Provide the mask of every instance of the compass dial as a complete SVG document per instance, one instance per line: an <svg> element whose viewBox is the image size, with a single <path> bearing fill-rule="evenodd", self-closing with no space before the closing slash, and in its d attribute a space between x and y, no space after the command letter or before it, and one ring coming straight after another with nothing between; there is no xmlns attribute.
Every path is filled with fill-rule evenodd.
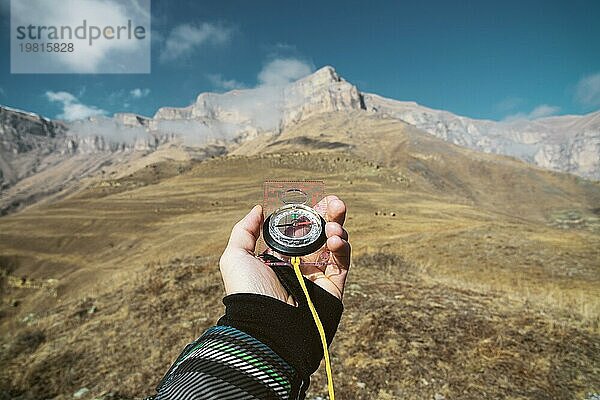
<svg viewBox="0 0 600 400"><path fill-rule="evenodd" d="M263 236L267 245L272 249L282 254L290 256L298 256L310 254L322 247L326 240L325 229L325 221L315 210L307 206L299 204L291 204L280 208L271 214L265 221L263 227Z"/></svg>

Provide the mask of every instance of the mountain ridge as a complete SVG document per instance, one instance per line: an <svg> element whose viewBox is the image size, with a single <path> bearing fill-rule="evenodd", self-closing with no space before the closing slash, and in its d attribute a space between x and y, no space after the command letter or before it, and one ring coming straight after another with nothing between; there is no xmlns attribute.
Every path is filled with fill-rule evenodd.
<svg viewBox="0 0 600 400"><path fill-rule="evenodd" d="M521 120L500 122L474 119L426 107L414 102L400 101L361 91L337 73L333 67L326 66L305 77L285 85L262 85L249 89L239 89L221 93L200 93L194 102L186 107L162 107L151 117L130 113L115 113L112 118L94 117L69 123L56 121L28 112L0 106L0 210L15 210L37 201L47 194L61 192L87 176L120 175L119 170L129 170L135 166L142 168L150 163L170 159L194 159L240 151L244 144L274 141L284 132L312 118L328 118L332 115L361 115L404 122L429 135L457 145L485 153L511 156L546 169L576 174L591 179L600 179L600 111L581 116L554 116L531 121ZM340 135L335 145L337 149L363 146ZM394 145L395 136L388 136L388 147ZM313 138L309 145L315 148L320 144ZM298 148L304 139L294 139ZM372 132L372 140L378 140L377 132Z"/></svg>
<svg viewBox="0 0 600 400"><path fill-rule="evenodd" d="M336 111L362 110L387 115L402 120L438 137L456 144L484 152L508 155L551 170L571 173L596 180L600 179L600 110L583 115L552 116L530 120L524 118L504 121L495 121L487 119L477 119L427 107L412 101L401 101L362 91L339 75L332 66L324 66L310 75L279 89L262 87L250 89L238 89L222 93L207 92L199 94L195 103L183 108L165 107L158 110L151 120L197 118L205 122L212 120L226 123L246 125L237 129L237 133L254 136L260 131L279 131L315 114ZM265 112L258 107L246 107L244 97L256 97L260 99L266 96L273 97L264 105L281 113L278 118L271 114L267 124L253 120L253 115L260 117Z"/></svg>

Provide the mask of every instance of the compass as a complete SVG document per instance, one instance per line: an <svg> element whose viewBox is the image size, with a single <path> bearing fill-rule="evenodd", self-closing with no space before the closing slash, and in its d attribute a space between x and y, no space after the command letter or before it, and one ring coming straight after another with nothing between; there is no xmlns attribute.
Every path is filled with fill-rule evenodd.
<svg viewBox="0 0 600 400"><path fill-rule="evenodd" d="M327 240L325 232L325 220L314 209L302 204L288 204L276 210L265 219L263 226L263 234L264 240L267 246L280 254L293 257L307 255L315 252L321 248Z"/></svg>

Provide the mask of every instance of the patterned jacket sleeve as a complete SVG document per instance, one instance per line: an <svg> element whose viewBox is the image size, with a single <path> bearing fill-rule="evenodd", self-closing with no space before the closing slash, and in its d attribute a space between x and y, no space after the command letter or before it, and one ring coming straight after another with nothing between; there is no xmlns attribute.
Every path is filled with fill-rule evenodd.
<svg viewBox="0 0 600 400"><path fill-rule="evenodd" d="M295 373L292 367L268 347L256 339L237 329L229 326L216 326L209 329L199 338L187 346L171 367L157 388L156 400L178 399L291 399L292 386L295 379Z"/></svg>

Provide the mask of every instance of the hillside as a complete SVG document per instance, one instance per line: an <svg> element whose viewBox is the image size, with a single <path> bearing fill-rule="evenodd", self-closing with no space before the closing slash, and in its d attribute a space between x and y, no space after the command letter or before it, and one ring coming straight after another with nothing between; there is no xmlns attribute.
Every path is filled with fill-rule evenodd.
<svg viewBox="0 0 600 400"><path fill-rule="evenodd" d="M357 111L348 113L327 113L307 119L295 125L278 135L264 135L241 145L230 154L247 155L273 154L296 151L336 151L351 154L374 163L376 167L388 167L390 183L399 183L412 190L442 195L454 202L486 209L490 211L528 220L547 221L553 211L571 209L581 213L583 218L594 220L597 206L600 202L600 185L571 175L548 172L512 158L482 153L454 145L426 134L413 126L396 119L375 114L365 114Z"/></svg>
<svg viewBox="0 0 600 400"><path fill-rule="evenodd" d="M0 263L3 273L0 329L2 345L0 385L4 398L71 398L80 387L91 389L85 398L133 398L147 395L183 346L212 324L223 310L217 262L232 225L254 204L261 201L263 179L324 178L329 192L344 198L349 207L348 224L355 259L346 294L346 312L332 351L335 377L340 398L374 399L431 398L436 394L450 398L552 398L579 399L599 390L600 365L600 234L598 230L598 185L566 174L544 171L513 159L474 152L439 140L395 119L351 114L309 118L289 130L240 143L230 155L198 160L162 161L118 177L94 180L64 199L0 218ZM311 386L311 398L324 392L323 371Z"/></svg>

